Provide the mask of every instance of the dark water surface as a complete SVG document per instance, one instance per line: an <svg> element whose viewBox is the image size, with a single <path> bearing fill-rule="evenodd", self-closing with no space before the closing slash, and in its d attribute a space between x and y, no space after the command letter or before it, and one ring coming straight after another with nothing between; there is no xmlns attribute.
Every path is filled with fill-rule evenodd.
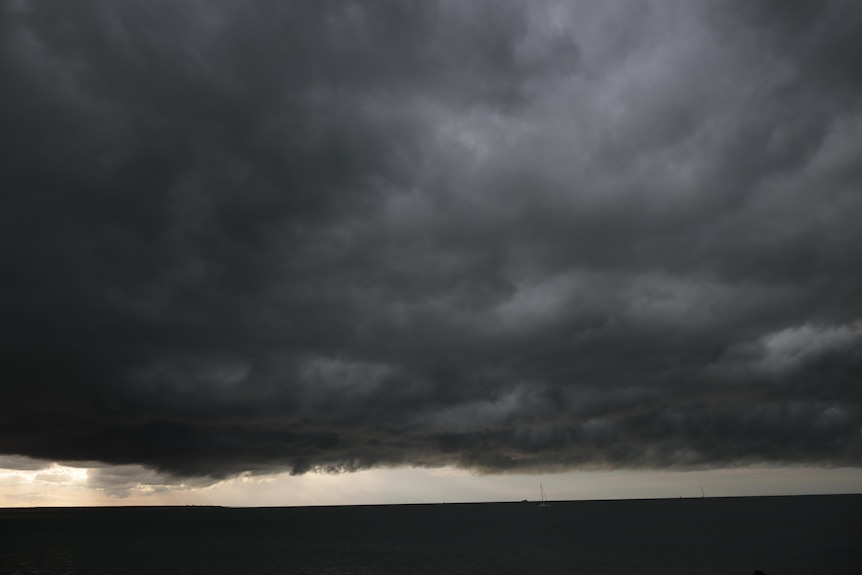
<svg viewBox="0 0 862 575"><path fill-rule="evenodd" d="M151 507L134 508L0 509L0 574L108 574L181 573L210 575L227 573L274 574L459 573L623 574L646 573L750 574L759 569L768 574L862 574L862 495L773 497L660 500L556 502L548 509L520 503L284 508Z"/></svg>

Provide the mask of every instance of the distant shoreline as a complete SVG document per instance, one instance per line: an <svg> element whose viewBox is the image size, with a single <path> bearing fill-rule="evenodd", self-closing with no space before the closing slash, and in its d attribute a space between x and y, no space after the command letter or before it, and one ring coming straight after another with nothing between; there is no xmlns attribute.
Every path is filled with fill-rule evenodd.
<svg viewBox="0 0 862 575"><path fill-rule="evenodd" d="M251 506L209 505L192 504L186 505L111 505L89 506L40 506L0 507L0 511L48 510L119 509L274 509L357 508L394 507L459 506L486 505L531 505L538 502L534 500L507 501L490 501L460 502L456 501L436 502L388 503L286 505ZM555 504L648 502L656 501L741 500L807 498L862 497L862 492L857 493L776 495L711 496L703 497L698 496L612 499L588 499L548 500Z"/></svg>

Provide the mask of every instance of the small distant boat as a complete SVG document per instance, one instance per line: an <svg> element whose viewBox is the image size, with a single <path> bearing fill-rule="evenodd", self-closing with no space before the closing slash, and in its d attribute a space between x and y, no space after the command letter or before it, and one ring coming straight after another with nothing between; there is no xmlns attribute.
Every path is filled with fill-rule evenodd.
<svg viewBox="0 0 862 575"><path fill-rule="evenodd" d="M547 501L543 488L542 484L540 482L540 492L541 498L540 502L535 506L542 508L546 507L550 507L550 503Z"/></svg>

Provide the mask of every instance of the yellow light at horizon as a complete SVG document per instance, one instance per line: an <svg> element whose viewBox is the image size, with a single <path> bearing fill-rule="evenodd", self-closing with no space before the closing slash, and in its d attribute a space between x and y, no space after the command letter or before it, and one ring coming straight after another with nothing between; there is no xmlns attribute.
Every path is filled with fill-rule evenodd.
<svg viewBox="0 0 862 575"><path fill-rule="evenodd" d="M0 484L16 480L30 484L35 484L42 483L52 485L62 485L83 484L87 481L89 474L89 469L81 467L71 467L52 462L50 466L44 468L33 470L0 469Z"/></svg>
<svg viewBox="0 0 862 575"><path fill-rule="evenodd" d="M518 501L537 497L540 480L551 499L566 500L699 497L702 485L708 497L759 495L836 493L857 493L862 482L862 469L774 468L735 468L682 472L676 471L612 470L597 472L574 471L539 475L524 474L480 475L458 468L382 468L342 474L310 473L295 477L286 472L260 476L247 473L213 483L192 480L182 481L141 466L106 466L80 467L46 462L40 469L9 469L0 467L0 507L152 505L216 505L235 506L334 505L494 501ZM120 487L112 489L106 478L120 477Z"/></svg>

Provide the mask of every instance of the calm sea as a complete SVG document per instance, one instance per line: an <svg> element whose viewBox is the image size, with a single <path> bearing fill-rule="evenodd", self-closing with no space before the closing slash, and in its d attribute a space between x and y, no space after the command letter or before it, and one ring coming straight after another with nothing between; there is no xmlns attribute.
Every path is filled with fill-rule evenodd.
<svg viewBox="0 0 862 575"><path fill-rule="evenodd" d="M148 507L141 508L0 509L0 573L7 574L285 574L457 573L529 574L752 574L756 569L773 574L862 574L862 495L836 496L725 498L662 500L553 502L549 508L513 503L287 508Z"/></svg>

